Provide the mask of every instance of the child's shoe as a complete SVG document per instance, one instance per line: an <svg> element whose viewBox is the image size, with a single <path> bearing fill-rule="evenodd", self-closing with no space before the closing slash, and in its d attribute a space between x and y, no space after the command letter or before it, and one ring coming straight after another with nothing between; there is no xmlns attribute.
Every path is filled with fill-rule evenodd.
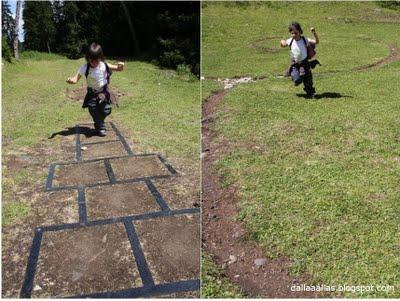
<svg viewBox="0 0 400 301"><path fill-rule="evenodd" d="M102 137L106 136L106 130L105 129L101 129L99 130L98 131L98 135Z"/></svg>

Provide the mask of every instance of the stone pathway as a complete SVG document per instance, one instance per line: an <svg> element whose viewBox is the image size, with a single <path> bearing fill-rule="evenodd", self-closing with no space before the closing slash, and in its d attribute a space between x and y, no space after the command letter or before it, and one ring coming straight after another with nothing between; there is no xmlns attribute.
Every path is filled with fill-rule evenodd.
<svg viewBox="0 0 400 301"><path fill-rule="evenodd" d="M199 215L200 209L190 202L180 199L172 187L178 175L174 168L159 154L135 154L114 124L109 122L107 137L99 137L93 134L88 125L76 125L76 137L75 160L70 162L51 163L45 189L54 200L55 210L74 213L75 219L72 223L69 218L65 223L45 225L36 228L26 270L24 282L19 296L24 298L69 297L131 298L136 297L199 297L200 251L200 226ZM59 197L60 193L69 195Z"/></svg>

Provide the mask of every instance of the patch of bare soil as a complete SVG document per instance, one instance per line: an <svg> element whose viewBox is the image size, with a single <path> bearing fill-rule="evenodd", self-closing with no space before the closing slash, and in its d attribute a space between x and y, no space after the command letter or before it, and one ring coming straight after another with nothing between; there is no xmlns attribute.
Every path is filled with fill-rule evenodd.
<svg viewBox="0 0 400 301"><path fill-rule="evenodd" d="M170 216L149 220L135 221L134 224L145 256L154 279L155 284L163 284L178 281L199 279L200 275L200 226L199 215L188 215Z"/></svg>
<svg viewBox="0 0 400 301"><path fill-rule="evenodd" d="M14 202L22 203L29 207L28 215L17 219L10 224L2 226L2 298L14 298L18 297L23 283L27 262L34 235L34 231L36 227L45 225L78 222L77 195L72 192L44 192L44 184L47 176L49 164L56 158L62 161L69 161L75 157L75 136L70 136L50 142L44 137L43 141L33 147L17 148L12 146L12 142L3 150L3 183L8 182L13 173L25 172L23 180L7 185L7 192L3 191L2 206Z"/></svg>
<svg viewBox="0 0 400 301"><path fill-rule="evenodd" d="M123 145L119 140L115 142L104 143L98 144L92 144L81 146L81 151L82 159L85 160L104 158L118 156L122 156L127 155L127 153Z"/></svg>
<svg viewBox="0 0 400 301"><path fill-rule="evenodd" d="M153 176L168 175L169 173L158 158L157 156L138 156L136 157L130 157L114 159L110 159L110 162L114 171L117 180L122 180Z"/></svg>
<svg viewBox="0 0 400 301"><path fill-rule="evenodd" d="M304 284L308 282L307 274L299 277L293 277L289 272L292 260L282 255L275 259L268 258L260 247L254 242L247 239L248 234L244 223L237 221L236 217L238 213L236 191L234 187L223 188L220 184L221 180L214 168L214 164L221 152L229 151L222 144L215 144L216 133L212 129L213 118L217 105L228 92L224 90L212 95L204 104L202 110L202 222L202 230L203 250L212 256L214 261L224 268L227 275L231 281L238 284L249 297L286 298L302 298L321 297L321 295L311 292L292 292L289 286L297 284Z"/></svg>
<svg viewBox="0 0 400 301"><path fill-rule="evenodd" d="M103 186L92 188L87 188L86 193L86 205L89 220L95 220L134 215L141 214L148 212L157 211L161 210L154 197L152 196L145 183L133 183L128 185L117 185Z"/></svg>
<svg viewBox="0 0 400 301"><path fill-rule="evenodd" d="M34 283L32 297L37 298L73 296L98 292L132 288L132 284L137 287L143 285L135 262L132 259L132 253L130 243L123 225L119 224L107 225L44 233Z"/></svg>
<svg viewBox="0 0 400 301"><path fill-rule="evenodd" d="M103 183L109 181L104 163L101 161L94 162L73 164L61 165L56 166L54 175L53 186L85 185L88 184Z"/></svg>
<svg viewBox="0 0 400 301"><path fill-rule="evenodd" d="M199 182L196 178L195 181L191 181L183 177L178 177L170 179L158 179L153 181L155 186L169 206L173 210L195 207L200 207L200 193Z"/></svg>

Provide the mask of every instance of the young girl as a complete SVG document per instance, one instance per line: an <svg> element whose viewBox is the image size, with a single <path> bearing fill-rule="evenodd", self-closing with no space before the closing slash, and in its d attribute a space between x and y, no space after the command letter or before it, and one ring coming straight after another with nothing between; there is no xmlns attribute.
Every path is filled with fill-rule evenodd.
<svg viewBox="0 0 400 301"><path fill-rule="evenodd" d="M85 75L87 79L87 93L82 107L84 108L88 107L89 112L93 119L95 129L100 136L106 136L106 129L104 121L106 117L111 113L111 104L115 99L115 97L108 87L110 77L112 72L111 70L122 71L125 63L119 62L115 65L104 62L104 56L103 51L100 45L92 42L88 49L85 56L87 63L81 66L77 74L73 78L69 77L67 80L68 83L73 84L77 83L82 76Z"/></svg>
<svg viewBox="0 0 400 301"><path fill-rule="evenodd" d="M292 64L290 68L290 74L292 79L296 86L303 82L304 84L304 90L309 98L314 98L315 92L315 88L313 87L313 83L311 69L319 62L314 60L312 66L308 60L307 49L308 45L315 49L315 45L319 43L319 38L314 28L310 29L314 36L315 40L307 38L302 36L303 32L299 23L298 22L294 22L289 25L289 31L292 37L286 40L281 40L281 47L285 47L289 46L291 50L291 54Z"/></svg>

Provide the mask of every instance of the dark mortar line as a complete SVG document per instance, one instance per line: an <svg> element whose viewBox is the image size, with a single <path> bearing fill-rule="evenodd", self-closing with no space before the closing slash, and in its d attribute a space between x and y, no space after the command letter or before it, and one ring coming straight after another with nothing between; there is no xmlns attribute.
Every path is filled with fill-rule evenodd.
<svg viewBox="0 0 400 301"><path fill-rule="evenodd" d="M116 182L116 180L114 172L109 159L105 159L104 162L107 174L108 177L111 184L115 184Z"/></svg>
<svg viewBox="0 0 400 301"><path fill-rule="evenodd" d="M78 197L79 215L79 224L84 225L88 224L87 223L87 210L86 206L85 187L81 185L79 186L78 187Z"/></svg>
<svg viewBox="0 0 400 301"><path fill-rule="evenodd" d="M50 191L52 188L54 176L56 164L55 163L51 163L49 169L49 173L46 182L45 191Z"/></svg>
<svg viewBox="0 0 400 301"><path fill-rule="evenodd" d="M161 155L157 154L157 156L159 159L161 161L171 174L177 174L177 171L164 159Z"/></svg>
<svg viewBox="0 0 400 301"><path fill-rule="evenodd" d="M170 211L170 209L168 205L162 196L154 185L150 179L146 179L145 182L148 188L158 204L163 211Z"/></svg>
<svg viewBox="0 0 400 301"><path fill-rule="evenodd" d="M140 182L144 182L148 179L164 179L173 177L175 175L159 175L157 176L153 176L137 178L130 179L124 180L116 180L114 184L127 184ZM77 189L79 185L72 185L68 186L57 186L46 189L46 191L57 191L73 189ZM90 184L85 185L86 188L89 188L101 186L108 186L113 184L109 182L102 182Z"/></svg>
<svg viewBox="0 0 400 301"><path fill-rule="evenodd" d="M82 146L90 145L103 144L111 143L116 142L120 142L120 140L118 139L114 139L116 140L109 140L94 142L81 143Z"/></svg>
<svg viewBox="0 0 400 301"><path fill-rule="evenodd" d="M197 280L192 280L173 282L174 283L161 284L150 287L151 286L145 287L147 286L142 287L120 290L112 292L93 293L93 294L82 295L74 297L67 297L70 298L132 298L147 297L155 295L177 293L181 292L194 291L200 290L200 280L196 279Z"/></svg>
<svg viewBox="0 0 400 301"><path fill-rule="evenodd" d="M26 270L23 284L20 293L20 298L30 298L32 292L34 279L41 245L42 237L43 233L40 228L36 229L28 261Z"/></svg>
<svg viewBox="0 0 400 301"><path fill-rule="evenodd" d="M140 242L134 227L132 221L126 220L125 219L124 224L131 246L134 258L142 280L143 285L153 287L154 285L154 281L146 260L145 256L141 247Z"/></svg>
<svg viewBox="0 0 400 301"><path fill-rule="evenodd" d="M80 134L79 127L77 124L75 128L76 132L76 161L81 162L82 160L81 149Z"/></svg>
<svg viewBox="0 0 400 301"><path fill-rule="evenodd" d="M129 155L133 155L134 154L130 147L126 141L125 139L117 128L114 124L113 122L110 122L111 125L114 130L121 141L125 149Z"/></svg>
<svg viewBox="0 0 400 301"><path fill-rule="evenodd" d="M123 223L127 221L138 221L145 220L162 217L175 216L183 215L188 214L196 214L200 213L200 208L186 208L182 209L166 211L157 211L145 213L143 214L112 218L108 219L89 221L84 225L78 223L44 226L37 229L46 232L53 232L71 229L75 229L85 227L92 227L96 226L109 225L119 223Z"/></svg>

